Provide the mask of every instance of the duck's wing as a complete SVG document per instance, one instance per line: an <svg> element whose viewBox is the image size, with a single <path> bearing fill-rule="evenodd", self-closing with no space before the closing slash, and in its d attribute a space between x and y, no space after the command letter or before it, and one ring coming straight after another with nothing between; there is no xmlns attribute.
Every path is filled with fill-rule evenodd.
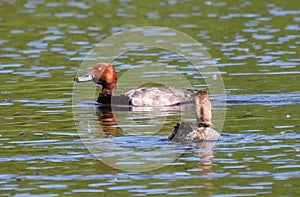
<svg viewBox="0 0 300 197"><path fill-rule="evenodd" d="M140 88L128 91L123 95L127 96L130 100L131 104L137 106L169 106L176 105L182 103L191 102L194 98L195 93L196 95L196 91L192 90L183 89L171 88L172 87L160 88L155 87L151 88Z"/></svg>
<svg viewBox="0 0 300 197"><path fill-rule="evenodd" d="M197 134L198 130L198 125L195 123L181 122L179 125L179 123L175 126L173 131L169 134L168 139L168 141L177 142L192 142L195 138Z"/></svg>
<svg viewBox="0 0 300 197"><path fill-rule="evenodd" d="M169 134L168 139L169 141L176 142L190 142L194 140L197 141L215 141L220 139L220 133L217 131L212 127L207 127L201 126L199 127L197 123L185 122L181 122L179 125L179 123L175 126L173 131Z"/></svg>
<svg viewBox="0 0 300 197"><path fill-rule="evenodd" d="M195 135L195 139L193 140L200 141L214 141L219 140L221 136L220 137L220 133L213 128L211 127L199 127L198 130L197 134Z"/></svg>

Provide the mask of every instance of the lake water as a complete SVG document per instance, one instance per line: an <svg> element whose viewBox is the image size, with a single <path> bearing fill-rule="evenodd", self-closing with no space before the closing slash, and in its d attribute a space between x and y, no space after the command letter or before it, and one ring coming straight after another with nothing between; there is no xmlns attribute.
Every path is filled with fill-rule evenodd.
<svg viewBox="0 0 300 197"><path fill-rule="evenodd" d="M0 196L80 196L85 195L108 196L292 196L299 196L300 164L300 112L300 50L300 1L224 1L166 0L159 1L111 0L83 1L14 0L0 2L0 113ZM103 110L98 111L94 101L100 88L91 83L74 85L73 77L88 70L80 69L84 59L97 44L116 33L136 27L148 26L167 27L181 32L200 42L215 62L215 67L219 72L206 73L224 81L226 98L213 93L213 122L222 132L222 139L214 143L171 144L167 142L167 136L177 123L183 120L194 121L194 113L191 105L180 108L130 109ZM220 90L211 83L184 57L163 48L142 47L121 54L112 61L121 81L118 91L122 92L134 85L160 85L171 81L181 87L199 89ZM106 48L99 60L106 61L110 46ZM150 31L151 36L179 38ZM136 72L127 76L134 68L142 68L143 72ZM188 49L188 43L179 43ZM112 46L113 50L119 50L118 46ZM130 46L138 43L126 42ZM109 138L103 138L104 134L108 134Z"/></svg>

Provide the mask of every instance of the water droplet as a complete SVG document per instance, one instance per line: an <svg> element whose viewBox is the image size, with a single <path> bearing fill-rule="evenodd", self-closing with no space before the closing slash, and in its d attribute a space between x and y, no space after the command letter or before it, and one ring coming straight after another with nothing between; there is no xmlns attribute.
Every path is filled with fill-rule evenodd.
<svg viewBox="0 0 300 197"><path fill-rule="evenodd" d="M215 74L212 76L213 80L217 80L217 75Z"/></svg>
<svg viewBox="0 0 300 197"><path fill-rule="evenodd" d="M233 155L232 153L227 153L227 157L231 158Z"/></svg>

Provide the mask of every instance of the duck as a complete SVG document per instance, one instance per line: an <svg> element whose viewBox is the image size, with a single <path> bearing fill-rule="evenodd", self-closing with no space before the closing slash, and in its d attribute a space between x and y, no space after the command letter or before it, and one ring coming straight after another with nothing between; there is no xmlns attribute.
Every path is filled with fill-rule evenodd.
<svg viewBox="0 0 300 197"><path fill-rule="evenodd" d="M197 92L194 98L194 109L197 122L183 122L179 123L175 126L173 131L168 135L168 141L175 142L181 142L202 141L212 141L219 140L221 136L217 129L213 126L212 122L212 118L211 107L212 109L211 101L208 94L205 90L201 90Z"/></svg>
<svg viewBox="0 0 300 197"><path fill-rule="evenodd" d="M192 102L196 91L187 89L181 89L173 87L143 87L135 89L130 90L120 95L114 95L117 87L117 75L113 65L103 62L99 62L93 66L89 73L86 74L86 75L74 78L74 81L79 83L92 81L98 85L102 85L102 89L98 96L97 103L106 104L116 103L117 104L124 104L134 106L171 106L178 105L184 103Z"/></svg>

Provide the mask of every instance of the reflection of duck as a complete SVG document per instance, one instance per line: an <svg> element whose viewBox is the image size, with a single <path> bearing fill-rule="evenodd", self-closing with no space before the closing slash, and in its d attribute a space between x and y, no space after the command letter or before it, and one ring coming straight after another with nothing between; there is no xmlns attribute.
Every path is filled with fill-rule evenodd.
<svg viewBox="0 0 300 197"><path fill-rule="evenodd" d="M102 85L102 90L99 95L97 102L104 104L109 104L112 102L117 103L128 104L136 106L167 106L174 105L186 102L192 101L195 92L192 90L179 89L170 87L159 88L155 87L149 88L139 88L131 90L119 96L113 96L117 86L117 75L114 68L111 64L100 62L93 66L91 70L87 75L80 77L76 77L73 81L80 82L85 82L92 81L97 84Z"/></svg>
<svg viewBox="0 0 300 197"><path fill-rule="evenodd" d="M207 92L205 91L200 91L195 95L194 105L197 122L198 123L182 122L177 124L172 132L169 134L168 139L170 141L187 141L189 142L193 140L199 141L200 140L218 140L220 137L220 135L214 127L211 121L211 102Z"/></svg>
<svg viewBox="0 0 300 197"><path fill-rule="evenodd" d="M118 125L111 108L110 106L106 106L104 107L100 107L97 113L99 123L105 135L105 136L102 137L115 136L120 136L123 134L122 131L116 126Z"/></svg>

